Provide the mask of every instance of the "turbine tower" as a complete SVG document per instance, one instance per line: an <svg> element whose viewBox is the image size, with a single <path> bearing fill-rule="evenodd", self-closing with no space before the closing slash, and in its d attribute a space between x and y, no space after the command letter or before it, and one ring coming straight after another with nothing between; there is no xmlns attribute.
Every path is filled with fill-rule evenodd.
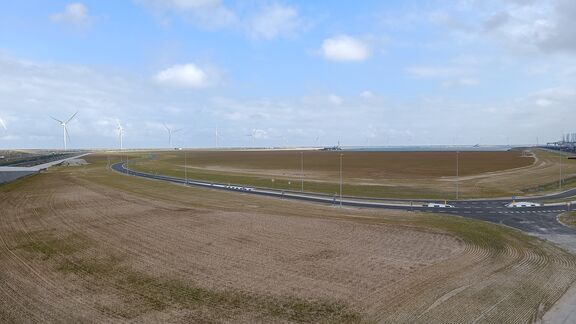
<svg viewBox="0 0 576 324"><path fill-rule="evenodd" d="M247 134L246 137L249 137L251 141L252 146L254 147L256 136L257 129L256 131L256 129L252 129L250 134Z"/></svg>
<svg viewBox="0 0 576 324"><path fill-rule="evenodd" d="M220 133L218 128L215 129L215 134L216 146L217 148L220 147L222 137L221 133Z"/></svg>
<svg viewBox="0 0 576 324"><path fill-rule="evenodd" d="M172 135L182 130L180 129L176 129L174 130L166 125L165 123L164 126L166 129L168 133L168 136L169 148L172 148Z"/></svg>
<svg viewBox="0 0 576 324"><path fill-rule="evenodd" d="M62 126L63 130L63 138L64 148L65 152L67 150L67 146L69 139L69 134L67 128L67 126L72 119L78 114L78 111L72 115L69 119L64 122L51 116L51 118L58 122Z"/></svg>
<svg viewBox="0 0 576 324"><path fill-rule="evenodd" d="M119 120L117 120L117 128L119 136L120 146L120 150L123 150L123 143L124 129Z"/></svg>

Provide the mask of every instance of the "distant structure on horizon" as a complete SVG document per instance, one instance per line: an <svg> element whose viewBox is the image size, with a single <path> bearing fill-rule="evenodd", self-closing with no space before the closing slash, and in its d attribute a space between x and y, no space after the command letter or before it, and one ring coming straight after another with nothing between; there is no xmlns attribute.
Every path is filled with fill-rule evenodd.
<svg viewBox="0 0 576 324"><path fill-rule="evenodd" d="M561 140L556 142L547 143L547 148L558 150L560 151L576 153L576 133L568 133L570 134L565 134L563 135Z"/></svg>
<svg viewBox="0 0 576 324"><path fill-rule="evenodd" d="M322 151L340 151L342 150L341 146L337 145L339 146L326 147L319 149Z"/></svg>

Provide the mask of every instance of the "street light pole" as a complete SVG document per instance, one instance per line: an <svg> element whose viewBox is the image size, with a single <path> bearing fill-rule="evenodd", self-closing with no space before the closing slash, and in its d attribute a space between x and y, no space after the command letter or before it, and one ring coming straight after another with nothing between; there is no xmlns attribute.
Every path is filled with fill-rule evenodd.
<svg viewBox="0 0 576 324"><path fill-rule="evenodd" d="M343 181L342 170L343 158L343 154L340 154L340 208L342 208L342 191Z"/></svg>
<svg viewBox="0 0 576 324"><path fill-rule="evenodd" d="M459 151L457 151L456 154L456 200L459 200Z"/></svg>
<svg viewBox="0 0 576 324"><path fill-rule="evenodd" d="M562 154L560 154L560 162L559 166L560 170L559 185L559 190L562 190L563 174L562 166L563 158Z"/></svg>
<svg viewBox="0 0 576 324"><path fill-rule="evenodd" d="M185 165L185 180L186 184L188 184L187 169L187 151L184 151Z"/></svg>
<svg viewBox="0 0 576 324"><path fill-rule="evenodd" d="M301 192L304 192L304 165L303 152L300 152L301 156Z"/></svg>

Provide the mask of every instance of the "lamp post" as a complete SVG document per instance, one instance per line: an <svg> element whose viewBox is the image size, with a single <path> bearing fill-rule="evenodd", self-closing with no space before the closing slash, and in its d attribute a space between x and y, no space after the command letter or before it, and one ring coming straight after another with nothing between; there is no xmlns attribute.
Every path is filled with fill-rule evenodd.
<svg viewBox="0 0 576 324"><path fill-rule="evenodd" d="M300 152L301 158L301 192L304 192L304 165L303 152Z"/></svg>
<svg viewBox="0 0 576 324"><path fill-rule="evenodd" d="M343 154L340 154L340 186L339 184L340 192L340 208L342 208L342 195L343 179L342 172L343 158Z"/></svg>
<svg viewBox="0 0 576 324"><path fill-rule="evenodd" d="M563 158L562 154L560 154L560 162L559 167L560 171L559 182L559 188L560 192L562 190L563 174L562 166Z"/></svg>
<svg viewBox="0 0 576 324"><path fill-rule="evenodd" d="M185 181L186 185L188 184L187 169L187 151L184 151L185 169L184 167L185 175Z"/></svg>
<svg viewBox="0 0 576 324"><path fill-rule="evenodd" d="M456 200L459 200L459 151L456 151Z"/></svg>

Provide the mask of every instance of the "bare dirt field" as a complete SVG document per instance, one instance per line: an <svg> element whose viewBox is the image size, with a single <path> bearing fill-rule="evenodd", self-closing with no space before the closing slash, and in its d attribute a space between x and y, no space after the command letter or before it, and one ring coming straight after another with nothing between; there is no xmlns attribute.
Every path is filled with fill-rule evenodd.
<svg viewBox="0 0 576 324"><path fill-rule="evenodd" d="M116 174L106 168L106 156L88 157L90 165L71 168L60 168L0 188L0 322L412 322L488 322L509 323L528 322L541 318L576 279L576 258L547 243L503 227L459 218L399 212L340 209L238 194L189 188Z"/></svg>
<svg viewBox="0 0 576 324"><path fill-rule="evenodd" d="M456 177L456 152L344 152L343 167L344 195L395 198L415 198L454 199L457 182L460 198L503 197L536 194L558 189L559 172L561 160L565 186L576 186L576 160L561 159L557 154L540 150L526 155L520 150L505 152L459 152L459 177ZM301 190L303 178L305 191L333 194L339 191L339 159L341 152L307 151L303 153L305 172L301 172L301 152L295 151L191 151L187 152L165 152L137 155L143 159L134 160L130 167L140 171L184 177L186 165L189 178L289 190Z"/></svg>

